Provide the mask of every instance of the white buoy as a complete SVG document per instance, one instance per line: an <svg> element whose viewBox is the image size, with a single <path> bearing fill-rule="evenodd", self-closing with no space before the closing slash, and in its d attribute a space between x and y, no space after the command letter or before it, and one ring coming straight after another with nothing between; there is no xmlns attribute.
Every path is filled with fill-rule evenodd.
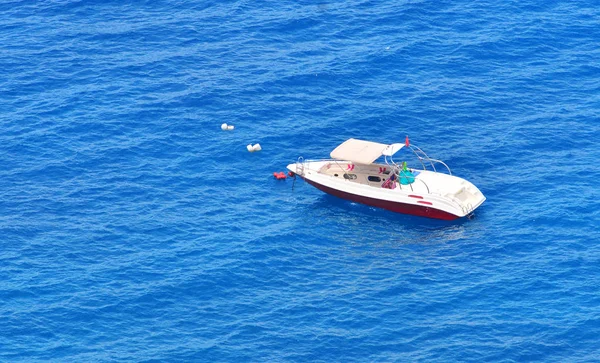
<svg viewBox="0 0 600 363"><path fill-rule="evenodd" d="M228 126L227 123L223 123L221 126L221 129L224 130L228 130Z"/></svg>
<svg viewBox="0 0 600 363"><path fill-rule="evenodd" d="M232 125L228 125L227 128L227 130L233 130L234 128L234 126Z"/></svg>
<svg viewBox="0 0 600 363"><path fill-rule="evenodd" d="M253 146L250 144L247 145L247 150L250 152L254 152Z"/></svg>
<svg viewBox="0 0 600 363"><path fill-rule="evenodd" d="M256 143L258 144L256 144L252 147L253 149L253 151L259 151L263 149L261 148L260 144Z"/></svg>

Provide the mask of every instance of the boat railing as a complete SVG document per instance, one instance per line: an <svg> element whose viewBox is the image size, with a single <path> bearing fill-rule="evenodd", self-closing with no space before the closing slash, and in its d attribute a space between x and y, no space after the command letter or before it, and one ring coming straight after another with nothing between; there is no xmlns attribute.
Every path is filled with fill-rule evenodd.
<svg viewBox="0 0 600 363"><path fill-rule="evenodd" d="M301 155L296 162L296 174L302 176L304 175L304 165L305 161L303 157Z"/></svg>
<svg viewBox="0 0 600 363"><path fill-rule="evenodd" d="M411 191L415 192L414 191L413 184L417 181L421 182L425 187L427 191L427 194L432 194L426 182L423 180L416 177L412 183L408 184L404 184L404 186L406 186L410 187ZM395 172L395 174L399 181L400 181L400 177L399 172ZM399 182L398 183L398 184L400 187L401 190L403 185Z"/></svg>
<svg viewBox="0 0 600 363"><path fill-rule="evenodd" d="M447 170L450 176L452 173L448 165L442 161L437 159L430 158L424 151L417 146L411 145L410 148L421 163L423 167L423 170L428 170L424 163L428 163L430 165L434 172L438 172L437 171L435 167L435 164L442 164Z"/></svg>
<svg viewBox="0 0 600 363"><path fill-rule="evenodd" d="M329 162L333 163L338 166L341 170L344 170L343 166L339 164L339 160L331 158L327 159L304 159L303 157L299 157L296 163L296 174L303 175L304 175L304 170L306 165L311 163L314 162Z"/></svg>
<svg viewBox="0 0 600 363"><path fill-rule="evenodd" d="M333 162L340 170L344 171L344 179L347 181L351 181L347 174L348 174L348 170L344 170L343 166L339 164L339 160L335 159L325 159L325 161Z"/></svg>
<svg viewBox="0 0 600 363"><path fill-rule="evenodd" d="M471 214L474 210L473 205L470 203L468 203L465 207L465 215L467 215Z"/></svg>
<svg viewBox="0 0 600 363"><path fill-rule="evenodd" d="M319 159L305 159L301 157L298 159L302 158L303 163L321 162L327 161L332 162L339 161L339 160L331 158Z"/></svg>
<svg viewBox="0 0 600 363"><path fill-rule="evenodd" d="M414 180L418 180L424 184L427 190L427 193L430 194L430 190L426 182L420 179L416 179Z"/></svg>

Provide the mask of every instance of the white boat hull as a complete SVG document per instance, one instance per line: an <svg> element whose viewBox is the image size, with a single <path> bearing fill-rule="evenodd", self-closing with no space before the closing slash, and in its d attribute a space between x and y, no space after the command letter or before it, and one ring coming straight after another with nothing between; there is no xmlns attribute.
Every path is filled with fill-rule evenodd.
<svg viewBox="0 0 600 363"><path fill-rule="evenodd" d="M400 213L446 220L451 220L469 215L486 200L483 194L471 183L459 177L432 171L415 171L416 177L413 183L404 186L396 181L393 189L383 188L382 184L389 174L385 174L386 165L379 164L361 165L355 165L350 162L330 160L323 160L289 164L287 168L310 184L322 191L340 198Z"/></svg>

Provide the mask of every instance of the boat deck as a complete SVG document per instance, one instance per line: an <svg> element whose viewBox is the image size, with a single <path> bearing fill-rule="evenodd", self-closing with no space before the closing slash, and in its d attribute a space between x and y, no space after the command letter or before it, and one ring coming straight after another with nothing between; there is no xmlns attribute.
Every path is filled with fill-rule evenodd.
<svg viewBox="0 0 600 363"><path fill-rule="evenodd" d="M347 162L332 161L324 164L318 169L318 173L345 179L350 182L381 188L385 181L390 177L391 171L389 165L381 164L360 165ZM412 191L425 194L439 192L438 185L444 185L444 190L448 191L448 186L455 184L457 190L459 187L458 179L446 174L410 169L415 176L415 182L410 184L401 184L396 181L394 190L403 191Z"/></svg>

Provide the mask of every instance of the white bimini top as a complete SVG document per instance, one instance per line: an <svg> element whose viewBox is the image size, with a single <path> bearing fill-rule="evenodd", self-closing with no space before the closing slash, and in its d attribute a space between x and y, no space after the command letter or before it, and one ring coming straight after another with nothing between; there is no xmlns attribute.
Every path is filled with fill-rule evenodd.
<svg viewBox="0 0 600 363"><path fill-rule="evenodd" d="M341 160L347 160L359 164L370 164L381 156L391 156L401 149L405 145L401 143L392 144L388 145L374 142L355 139L352 138L347 140L334 149L330 154L331 158Z"/></svg>

